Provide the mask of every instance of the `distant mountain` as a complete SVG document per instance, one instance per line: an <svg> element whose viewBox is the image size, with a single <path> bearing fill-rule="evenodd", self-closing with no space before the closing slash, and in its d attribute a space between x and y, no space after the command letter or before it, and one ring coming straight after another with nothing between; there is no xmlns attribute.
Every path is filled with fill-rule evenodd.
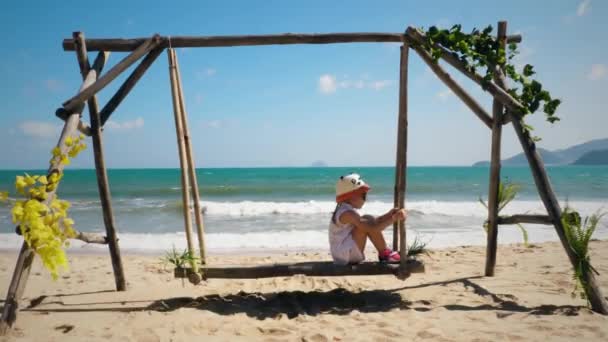
<svg viewBox="0 0 608 342"><path fill-rule="evenodd" d="M319 161L315 161L309 166L314 167L326 167L328 166L327 163L321 160L317 160Z"/></svg>
<svg viewBox="0 0 608 342"><path fill-rule="evenodd" d="M606 150L595 150L584 154L576 160L573 164L578 165L608 165L608 149Z"/></svg>
<svg viewBox="0 0 608 342"><path fill-rule="evenodd" d="M546 165L563 165L574 164L584 155L591 152L598 152L608 150L608 138L593 140L564 149L552 151L540 148L536 148ZM501 161L502 166L518 166L527 165L527 160L524 153L521 153ZM481 161L473 164L473 166L489 166L489 161ZM602 155L594 155L591 158L597 162L601 161ZM605 161L608 159L602 159Z"/></svg>

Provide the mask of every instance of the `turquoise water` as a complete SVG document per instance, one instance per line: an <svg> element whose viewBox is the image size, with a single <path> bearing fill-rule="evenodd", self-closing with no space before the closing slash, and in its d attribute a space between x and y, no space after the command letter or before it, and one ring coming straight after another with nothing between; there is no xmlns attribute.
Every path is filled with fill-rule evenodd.
<svg viewBox="0 0 608 342"><path fill-rule="evenodd" d="M393 167L350 167L348 168L241 168L219 169L197 169L197 178L202 196L211 199L236 200L242 199L257 200L276 199L285 200L332 199L335 181L340 175L352 172L359 172L366 181L373 186L373 194L383 199L392 197L395 177ZM481 167L409 167L408 172L408 197L415 199L460 200L475 200L478 196L487 193L488 169ZM180 198L180 169L118 169L108 171L109 180L113 197L118 198L148 197L161 198ZM569 167L548 167L548 173L558 196L580 199L608 199L608 167L567 166ZM93 199L98 197L97 183L94 170L67 170L59 191L61 197L76 199ZM521 185L520 198L537 198L532 177L527 167L504 167L501 177ZM15 177L23 171L0 171L0 189L11 189ZM42 175L42 170L24 171Z"/></svg>
<svg viewBox="0 0 608 342"><path fill-rule="evenodd" d="M363 212L380 214L392 207L395 175L393 167L347 167L343 168L254 168L198 169L197 174L208 239L218 244L220 248L291 247L320 247L326 245L327 220L334 207L334 185L339 176L351 172L358 172L373 188ZM407 202L411 214L407 225L419 233L430 235L440 245L454 233L460 243L472 243L484 237L479 229L487 213L477 200L480 196L487 197L489 169L484 167L409 167L407 183ZM116 169L108 171L115 221L125 243L134 248L165 248L169 242L182 244L184 225L182 215L180 173L179 169ZM548 168L548 173L559 200L563 203L567 200L585 215L608 205L608 167L564 166ZM94 170L67 170L59 190L59 196L72 202L71 214L82 231L104 231ZM525 167L503 167L501 177L522 186L517 199L505 209L507 213L543 212L529 169ZM0 235L7 245L15 243L14 226L10 221L9 204L0 204ZM24 171L1 170L0 175L0 190L12 190L15 176ZM538 229L543 235L538 239L546 239L552 231ZM30 171L34 175L44 171ZM246 242L241 238L247 233Z"/></svg>

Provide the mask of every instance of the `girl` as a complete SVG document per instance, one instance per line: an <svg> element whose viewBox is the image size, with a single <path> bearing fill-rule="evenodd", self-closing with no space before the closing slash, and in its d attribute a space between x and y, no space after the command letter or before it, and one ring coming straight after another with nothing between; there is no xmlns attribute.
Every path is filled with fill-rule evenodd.
<svg viewBox="0 0 608 342"><path fill-rule="evenodd" d="M335 263L343 265L362 262L365 258L364 253L367 237L377 249L380 262L399 262L400 254L388 248L382 232L387 227L399 220L405 220L407 214L404 209L393 208L383 215L376 218L370 215L360 216L357 210L365 204L367 193L371 189L361 178L358 174L353 173L345 176L341 176L336 185L336 199L337 205L332 217L329 229L329 238L331 253Z"/></svg>

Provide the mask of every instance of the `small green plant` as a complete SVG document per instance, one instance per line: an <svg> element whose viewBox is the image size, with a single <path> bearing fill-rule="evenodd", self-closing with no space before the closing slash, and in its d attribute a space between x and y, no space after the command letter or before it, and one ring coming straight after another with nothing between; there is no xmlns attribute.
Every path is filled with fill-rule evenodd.
<svg viewBox="0 0 608 342"><path fill-rule="evenodd" d="M503 209L515 198L521 187L520 185L507 181L506 183L501 182L499 183L498 198L498 213ZM517 224L518 228L521 230L524 242L524 246L529 247L528 236L527 230L520 224ZM483 225L485 231L488 233L489 226L489 222L486 220ZM484 200L480 196L479 201L487 210L488 206Z"/></svg>
<svg viewBox="0 0 608 342"><path fill-rule="evenodd" d="M416 237L415 237L413 242L410 245L407 250L407 257L411 257L422 254L428 254L428 249L427 251L426 247L428 243L427 242L423 242Z"/></svg>
<svg viewBox="0 0 608 342"><path fill-rule="evenodd" d="M176 249L174 245L171 250L166 252L164 256L161 259L162 262L166 264L171 264L175 266L175 268L183 268L187 265L192 265L198 261L198 257L197 257L187 249L180 253Z"/></svg>
<svg viewBox="0 0 608 342"><path fill-rule="evenodd" d="M579 213L566 205L561 217L561 220L568 243L576 258L576 264L574 268L574 273L573 278L575 281L575 286L572 293L573 297L578 293L582 299L586 299L588 304L589 292L590 292L589 285L586 280L589 272L592 271L597 275L599 275L598 271L591 265L588 246L591 238L600 220L606 213L599 211L592 215L585 218L583 222Z"/></svg>

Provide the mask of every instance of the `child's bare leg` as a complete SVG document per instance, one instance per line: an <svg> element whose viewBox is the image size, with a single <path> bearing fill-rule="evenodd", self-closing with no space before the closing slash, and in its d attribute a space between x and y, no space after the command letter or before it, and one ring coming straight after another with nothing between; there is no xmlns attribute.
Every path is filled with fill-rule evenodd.
<svg viewBox="0 0 608 342"><path fill-rule="evenodd" d="M357 227L354 227L351 234L352 234L353 239L361 252L364 252L365 247L368 235L367 232Z"/></svg>
<svg viewBox="0 0 608 342"><path fill-rule="evenodd" d="M382 231L372 231L367 233L367 235L379 253L387 248L387 246L386 242L382 233ZM371 215L363 215L362 218L368 222L373 224L376 220L376 217L375 217Z"/></svg>
<svg viewBox="0 0 608 342"><path fill-rule="evenodd" d="M379 252L384 251L387 247L387 245L384 237L382 233L382 231L371 231L367 233L367 234L372 243L377 250Z"/></svg>

